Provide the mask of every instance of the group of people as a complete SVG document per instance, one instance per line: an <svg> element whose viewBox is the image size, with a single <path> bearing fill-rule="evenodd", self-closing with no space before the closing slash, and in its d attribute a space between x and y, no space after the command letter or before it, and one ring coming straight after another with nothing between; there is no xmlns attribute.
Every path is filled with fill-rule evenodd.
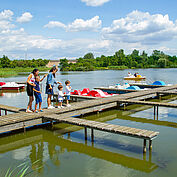
<svg viewBox="0 0 177 177"><path fill-rule="evenodd" d="M128 73L128 77L139 77L140 76L139 73L135 73L134 75L129 72Z"/></svg>
<svg viewBox="0 0 177 177"><path fill-rule="evenodd" d="M26 112L30 113L33 112L37 113L39 112L43 112L43 111L41 107L42 103L42 99L40 86L40 82L42 82L43 81L45 77L47 77L46 86L46 92L44 92L48 95L47 97L47 101L48 109L51 109L56 108L51 105L51 100L52 96L54 93L54 85L57 84L55 85L59 84L58 87L58 103L57 108L63 108L63 105L62 105L64 98L63 87L62 83L56 81L55 78L56 72L58 71L57 67L54 66L49 72L49 73L44 75L42 79L40 78L38 69L34 69L32 73L28 76L27 83L27 94L29 97L29 102L27 107ZM65 82L66 88L65 86L66 92L66 105L67 107L72 106L69 104L71 88L69 79ZM32 109L32 104L34 100L34 95L35 97L35 110ZM39 106L39 110L37 110L38 104Z"/></svg>

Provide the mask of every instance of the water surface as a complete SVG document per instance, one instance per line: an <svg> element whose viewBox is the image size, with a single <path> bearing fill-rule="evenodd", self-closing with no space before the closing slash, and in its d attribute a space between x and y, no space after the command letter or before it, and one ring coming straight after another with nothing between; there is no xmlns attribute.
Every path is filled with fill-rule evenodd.
<svg viewBox="0 0 177 177"><path fill-rule="evenodd" d="M94 145L90 140L90 136L86 143L84 139L84 132L82 128L75 126L71 126L64 124L57 124L52 128L50 127L34 129L26 132L26 134L22 133L14 134L10 136L0 138L0 176L3 176L9 167L14 168L25 161L29 163L31 173L28 176L37 176L46 177L57 176L66 177L64 176L83 177L97 176L104 177L138 177L142 176L153 177L166 177L167 175L171 177L176 176L177 172L176 166L177 162L177 143L176 139L177 129L177 110L170 108L160 108L158 120L154 120L153 108L145 106L130 106L127 111L117 110L112 110L100 113L99 115L91 115L83 118L86 119L139 128L151 130L160 132L160 135L153 142L153 148L152 153L148 153L144 157L142 151L142 140L128 137L95 131L95 140ZM91 89L95 87L113 85L117 83L123 83L122 79L128 72L128 70L119 71L115 70L113 71L74 72L62 72L57 74L57 80L63 82L69 78L73 89L81 89L88 87ZM147 69L143 70L138 70L139 73L147 76L150 81L161 80L169 84L176 84L176 77L177 69ZM27 104L28 99L24 91L19 93L2 93L0 97L0 104L3 104L25 108ZM18 77L4 78L3 81L25 81L27 76L20 76ZM43 107L46 107L46 96L43 92ZM44 92L45 84L45 80L42 86ZM133 74L136 70L130 70ZM177 101L172 101L173 103L177 103Z"/></svg>

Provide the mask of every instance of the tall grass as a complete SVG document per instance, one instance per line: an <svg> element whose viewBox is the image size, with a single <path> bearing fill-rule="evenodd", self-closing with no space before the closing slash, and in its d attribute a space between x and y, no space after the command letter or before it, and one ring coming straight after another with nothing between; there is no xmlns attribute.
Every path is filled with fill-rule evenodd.
<svg viewBox="0 0 177 177"><path fill-rule="evenodd" d="M15 68L0 68L0 77L10 77L19 75L20 73L29 72L33 72L31 71L35 68L25 68L17 67ZM38 67L39 71L47 71L50 69L46 67L39 67L39 69Z"/></svg>
<svg viewBox="0 0 177 177"><path fill-rule="evenodd" d="M122 66L109 66L108 69L115 70L119 70L128 69L128 66L120 65Z"/></svg>

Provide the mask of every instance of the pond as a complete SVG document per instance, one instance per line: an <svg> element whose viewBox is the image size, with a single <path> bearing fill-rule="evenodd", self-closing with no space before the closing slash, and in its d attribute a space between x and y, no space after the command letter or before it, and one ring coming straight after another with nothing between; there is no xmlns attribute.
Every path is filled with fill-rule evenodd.
<svg viewBox="0 0 177 177"><path fill-rule="evenodd" d="M93 144L90 140L90 135L87 142L85 142L83 129L79 127L62 124L56 124L52 127L41 128L28 130L26 133L19 133L8 136L0 137L0 176L3 176L9 168L15 169L20 164L26 162L30 167L28 171L31 172L26 176L35 176L44 177L59 176L63 177L67 176L78 177L82 176L87 177L97 176L104 177L138 177L142 176L153 177L166 177L167 175L171 177L176 176L177 172L176 163L177 165L177 142L175 139L177 132L177 109L167 108L160 108L159 113L159 120L154 120L153 108L144 106L130 106L129 109L135 111L130 111L112 110L103 112L98 115L93 115L85 116L84 119L106 122L113 124L122 125L138 128L146 129L160 132L159 136L153 141L153 147L152 154L147 153L146 156L142 154L142 140L128 137L95 131L95 140ZM80 72L58 72L56 80L63 82L69 79L73 89L93 88L95 87L112 85L123 82L122 78L127 75L128 71L132 73L137 72L147 77L149 81L161 80L168 84L176 84L176 77L177 69L141 69L137 70L110 70L102 71ZM25 92L17 93L2 93L0 97L0 104L5 104L22 108L26 108L28 100ZM1 81L25 81L27 76L18 76L20 77L1 78ZM42 85L43 93L43 107L46 107L46 95L44 94L45 80ZM141 107L140 111L135 110ZM177 104L177 101L172 102Z"/></svg>

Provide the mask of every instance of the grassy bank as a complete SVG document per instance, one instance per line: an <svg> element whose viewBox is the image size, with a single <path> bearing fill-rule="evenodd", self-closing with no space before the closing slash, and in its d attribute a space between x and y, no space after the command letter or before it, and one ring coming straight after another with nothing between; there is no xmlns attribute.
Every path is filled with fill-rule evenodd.
<svg viewBox="0 0 177 177"><path fill-rule="evenodd" d="M33 72L31 71L35 68L27 68L17 67L15 68L0 68L0 77L10 77L19 75L20 73L29 72ZM39 71L48 71L49 69L50 68L44 67L38 67Z"/></svg>

